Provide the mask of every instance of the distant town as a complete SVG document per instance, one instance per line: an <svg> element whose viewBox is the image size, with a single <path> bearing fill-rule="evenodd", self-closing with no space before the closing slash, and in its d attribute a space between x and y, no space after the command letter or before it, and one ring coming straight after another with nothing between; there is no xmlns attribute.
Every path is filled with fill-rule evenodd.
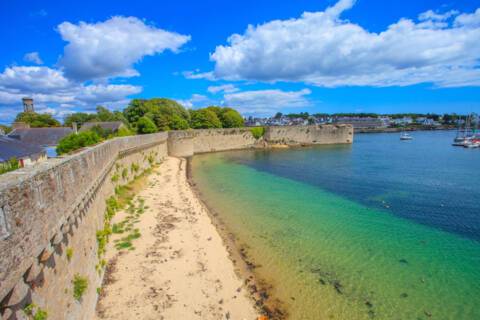
<svg viewBox="0 0 480 320"><path fill-rule="evenodd" d="M448 114L417 114L413 113L401 114L392 114L356 113L316 114L310 114L306 112L286 114L279 113L271 117L247 117L245 120L245 126L280 126L303 125L326 124L350 124L356 129L381 129L394 128L427 129L454 128L465 123L468 115ZM478 121L478 114L473 117Z"/></svg>

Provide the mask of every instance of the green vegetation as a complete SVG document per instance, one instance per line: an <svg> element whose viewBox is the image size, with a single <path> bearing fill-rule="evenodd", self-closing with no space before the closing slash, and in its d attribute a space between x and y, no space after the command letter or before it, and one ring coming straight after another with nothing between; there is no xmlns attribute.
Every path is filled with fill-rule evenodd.
<svg viewBox="0 0 480 320"><path fill-rule="evenodd" d="M29 124L31 128L48 127L57 127L61 125L60 122L53 118L52 115L45 113L46 114L42 114L31 112L20 112L16 117L15 122L23 122Z"/></svg>
<svg viewBox="0 0 480 320"><path fill-rule="evenodd" d="M1 174L8 172L13 171L19 168L20 166L18 160L14 157L9 160L3 163L0 163L0 174Z"/></svg>
<svg viewBox="0 0 480 320"><path fill-rule="evenodd" d="M158 131L158 129L154 122L149 118L146 116L142 116L137 122L137 133L142 134L147 134L154 133Z"/></svg>
<svg viewBox="0 0 480 320"><path fill-rule="evenodd" d="M257 140L264 136L265 132L265 128L263 127L254 127L250 128L250 130L255 139L257 139Z"/></svg>
<svg viewBox="0 0 480 320"><path fill-rule="evenodd" d="M106 108L102 106L97 106L96 113L89 114L80 112L71 114L66 117L64 121L65 126L72 126L73 122L77 123L79 129L84 123L89 122L104 122L117 121L121 121L128 127L129 124L122 112L118 111L112 112Z"/></svg>
<svg viewBox="0 0 480 320"><path fill-rule="evenodd" d="M188 129L189 126L190 116L188 111L174 100L162 98L149 99L151 100L141 99L136 99L132 100L127 108L123 111L125 117L133 127L138 128L138 121L144 116L153 121L156 126L160 131Z"/></svg>
<svg viewBox="0 0 480 320"><path fill-rule="evenodd" d="M195 129L221 128L222 124L216 113L212 110L207 108L208 109L191 110L191 127Z"/></svg>
<svg viewBox="0 0 480 320"><path fill-rule="evenodd" d="M73 133L70 134L60 140L56 150L59 155L74 151L87 146L93 145L101 141L101 137L96 133L92 131L84 131L86 132L81 132L77 134Z"/></svg>
<svg viewBox="0 0 480 320"><path fill-rule="evenodd" d="M29 303L23 310L23 311L28 318L28 319L37 320L46 320L48 316L48 313L44 310L40 308L36 305L32 303Z"/></svg>
<svg viewBox="0 0 480 320"><path fill-rule="evenodd" d="M7 134L10 132L11 132L12 128L9 126L4 125L0 125L0 132L2 129L4 133Z"/></svg>
<svg viewBox="0 0 480 320"><path fill-rule="evenodd" d="M214 111L221 123L221 127L226 128L244 127L244 120L243 118L238 111L228 107L224 107L224 108L216 106L211 106L205 109L209 110Z"/></svg>
<svg viewBox="0 0 480 320"><path fill-rule="evenodd" d="M128 175L128 169L126 168L125 167L122 171L122 177L123 179L127 179Z"/></svg>
<svg viewBox="0 0 480 320"><path fill-rule="evenodd" d="M73 248L69 247L66 250L66 256L68 261L72 261L71 260L73 256Z"/></svg>
<svg viewBox="0 0 480 320"><path fill-rule="evenodd" d="M74 278L72 282L73 286L73 297L78 301L80 301L83 295L87 289L88 287L88 279L85 277L80 276L79 274L75 274Z"/></svg>

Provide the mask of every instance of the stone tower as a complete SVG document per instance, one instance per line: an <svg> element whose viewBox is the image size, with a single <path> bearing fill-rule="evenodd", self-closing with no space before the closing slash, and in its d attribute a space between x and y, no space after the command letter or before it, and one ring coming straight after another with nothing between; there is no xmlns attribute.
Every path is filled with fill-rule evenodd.
<svg viewBox="0 0 480 320"><path fill-rule="evenodd" d="M22 98L24 110L24 112L35 112L34 109L33 99L31 98L26 97Z"/></svg>

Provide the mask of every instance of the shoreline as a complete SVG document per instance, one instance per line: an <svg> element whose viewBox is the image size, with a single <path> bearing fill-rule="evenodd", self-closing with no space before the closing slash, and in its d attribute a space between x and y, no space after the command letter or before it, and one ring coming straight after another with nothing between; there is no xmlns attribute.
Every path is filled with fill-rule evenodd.
<svg viewBox="0 0 480 320"><path fill-rule="evenodd" d="M236 265L231 259L227 247L204 205L196 195L187 179L187 161L183 158L169 157L148 176L146 186L135 195L129 207L119 211L112 221L114 225L112 238L107 247L106 262L106 270L96 310L96 319L261 319L261 313L251 297L246 283L236 272ZM118 228L137 234L129 239L130 246L122 247L128 232L118 232Z"/></svg>
<svg viewBox="0 0 480 320"><path fill-rule="evenodd" d="M191 189L195 196L205 209L212 223L223 241L225 249L227 250L230 259L235 267L236 274L244 281L244 285L248 288L249 295L257 307L266 316L271 320L283 320L288 318L288 313L284 306L284 303L271 295L272 285L256 276L254 270L256 267L254 260L245 253L246 248L238 243L234 234L230 231L217 212L206 203L202 196L201 192L197 187L192 175L192 157L188 157L186 171L187 181Z"/></svg>

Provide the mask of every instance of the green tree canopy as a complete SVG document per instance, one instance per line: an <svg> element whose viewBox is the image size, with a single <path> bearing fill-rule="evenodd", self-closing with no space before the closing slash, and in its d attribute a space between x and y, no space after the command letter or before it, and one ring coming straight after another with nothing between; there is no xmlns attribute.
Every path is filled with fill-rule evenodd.
<svg viewBox="0 0 480 320"><path fill-rule="evenodd" d="M46 113L42 114L31 112L20 112L16 117L15 121L17 122L21 122L28 123L32 128L47 127L56 127L60 126L60 122L53 118L52 115Z"/></svg>
<svg viewBox="0 0 480 320"><path fill-rule="evenodd" d="M175 101L164 98L155 98L150 100L142 99L134 99L124 111L124 115L129 122L134 126L136 126L139 119L144 116L148 117L152 120L160 131L183 129L187 129L190 121L190 115L186 109Z"/></svg>
<svg viewBox="0 0 480 320"><path fill-rule="evenodd" d="M95 114L91 114L80 112L76 112L78 113L73 113L66 116L64 120L64 125L67 126L71 127L73 122L77 123L77 124L79 128L85 123L91 121L97 120L96 116Z"/></svg>
<svg viewBox="0 0 480 320"><path fill-rule="evenodd" d="M149 117L145 116L142 117L138 119L136 127L137 127L137 132L140 134L145 134L154 133L158 131L158 130L155 124Z"/></svg>
<svg viewBox="0 0 480 320"><path fill-rule="evenodd" d="M244 120L242 116L241 116L239 112L231 108L224 108L223 111L222 115L220 120L221 120L223 128L232 128L243 127L244 125Z"/></svg>
<svg viewBox="0 0 480 320"><path fill-rule="evenodd" d="M228 107L209 106L205 109L212 111L216 114L218 118L221 122L223 128L229 128L242 127L244 126L244 122L243 118L238 111Z"/></svg>
<svg viewBox="0 0 480 320"><path fill-rule="evenodd" d="M210 109L206 108L205 109L191 110L191 127L195 129L219 128L221 128L222 124L216 113Z"/></svg>

